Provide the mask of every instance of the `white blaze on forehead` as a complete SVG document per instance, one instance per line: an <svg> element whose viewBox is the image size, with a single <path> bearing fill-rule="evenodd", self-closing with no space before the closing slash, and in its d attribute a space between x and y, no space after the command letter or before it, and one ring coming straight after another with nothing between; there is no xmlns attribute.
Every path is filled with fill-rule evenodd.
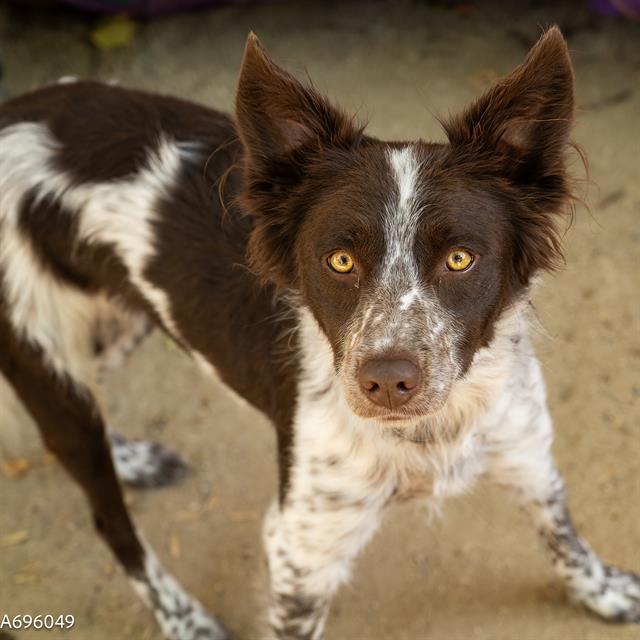
<svg viewBox="0 0 640 640"><path fill-rule="evenodd" d="M419 189L419 174L420 164L417 159L414 150L410 145L399 149L390 149L388 157L393 179L396 185L395 192L385 208L384 217L384 229L386 245L386 250L384 259L383 280L388 281L401 269L405 276L417 277L417 271L413 254L416 232L420 214L418 201Z"/></svg>
<svg viewBox="0 0 640 640"><path fill-rule="evenodd" d="M455 358L456 328L446 309L442 307L433 288L425 285L422 280L415 247L425 192L420 180L421 164L416 146L406 145L400 148L390 148L387 152L390 174L394 184L384 209L383 228L385 247L375 288L354 325L349 346L350 352L381 353L400 348L404 351L430 350L432 358L439 357L446 366L443 370L451 371ZM432 385L437 385L438 381L433 375Z"/></svg>
<svg viewBox="0 0 640 640"><path fill-rule="evenodd" d="M400 309L405 310L409 308L413 302L418 296L419 292L415 287L408 290L400 299Z"/></svg>

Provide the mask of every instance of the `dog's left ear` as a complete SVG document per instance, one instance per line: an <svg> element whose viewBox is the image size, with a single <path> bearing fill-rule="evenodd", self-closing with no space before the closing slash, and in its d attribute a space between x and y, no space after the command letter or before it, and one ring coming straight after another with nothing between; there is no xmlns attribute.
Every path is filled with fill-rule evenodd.
<svg viewBox="0 0 640 640"><path fill-rule="evenodd" d="M539 40L529 53L525 61L491 88L462 114L445 123L445 129L452 146L487 152L504 160L499 170L507 173L517 183L543 186L557 174L564 172L564 158L573 120L574 100L574 76L566 43L559 29L552 26Z"/></svg>
<svg viewBox="0 0 640 640"><path fill-rule="evenodd" d="M562 259L561 241L557 226L558 214L565 211L572 197L572 185L565 165L574 111L574 77L566 42L557 27L551 27L538 41L522 64L491 88L462 114L443 124L454 152L473 161L465 164L470 167L477 167L480 172L505 179L510 186L513 203L513 221L516 237L513 261L516 280L524 286L537 270L554 268Z"/></svg>

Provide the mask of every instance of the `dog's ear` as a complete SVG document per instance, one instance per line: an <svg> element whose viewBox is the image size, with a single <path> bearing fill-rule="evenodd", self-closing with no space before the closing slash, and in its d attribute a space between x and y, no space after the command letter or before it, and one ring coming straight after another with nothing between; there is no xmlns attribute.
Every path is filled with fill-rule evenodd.
<svg viewBox="0 0 640 640"><path fill-rule="evenodd" d="M244 147L244 178L243 199L246 210L255 216L255 227L248 246L251 267L265 279L274 281L283 286L291 286L295 271L293 260L293 247L303 207L292 207L291 196L311 166L328 149L353 149L360 143L364 130L310 86L305 86L277 65L264 50L254 34L249 34L245 50L236 97L236 118L238 133Z"/></svg>
<svg viewBox="0 0 640 640"><path fill-rule="evenodd" d="M492 87L461 114L445 123L445 129L452 146L482 149L508 157L507 169L514 172L514 178L535 181L562 163L573 120L574 98L574 77L566 42L557 27L551 27L536 43L523 63Z"/></svg>
<svg viewBox="0 0 640 640"><path fill-rule="evenodd" d="M565 167L574 110L574 76L566 43L558 27L551 27L536 43L523 63L492 87L461 114L443 123L451 145L457 153L476 160L476 166L501 178L517 189L516 198L526 204L526 211L514 223L519 225L518 238L521 248L517 269L519 279L524 283L536 269L551 269L561 258L561 249L554 214L564 210L571 197L571 184Z"/></svg>
<svg viewBox="0 0 640 640"><path fill-rule="evenodd" d="M354 126L352 119L347 117L341 110L331 104L311 86L305 86L275 63L261 45L257 37L252 33L248 36L241 69L236 98L236 115L238 130L251 164L271 170L288 161L294 164L301 160L301 152L312 152L323 147L350 147L357 144L362 134L362 129ZM295 167L289 168L295 172Z"/></svg>

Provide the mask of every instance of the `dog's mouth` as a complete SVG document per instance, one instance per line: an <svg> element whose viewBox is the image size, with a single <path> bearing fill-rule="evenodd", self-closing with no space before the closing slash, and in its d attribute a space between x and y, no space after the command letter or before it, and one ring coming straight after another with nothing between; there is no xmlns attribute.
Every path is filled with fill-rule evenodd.
<svg viewBox="0 0 640 640"><path fill-rule="evenodd" d="M442 409L446 402L448 394L439 394L409 405L389 410L374 405L367 398L360 395L349 398L348 403L353 413L361 418L374 422L380 427L397 431L414 429L434 418Z"/></svg>

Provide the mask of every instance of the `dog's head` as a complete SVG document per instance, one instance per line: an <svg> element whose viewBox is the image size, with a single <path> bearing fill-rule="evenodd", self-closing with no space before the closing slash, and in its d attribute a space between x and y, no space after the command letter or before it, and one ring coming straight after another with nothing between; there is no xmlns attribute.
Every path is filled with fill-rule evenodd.
<svg viewBox="0 0 640 640"><path fill-rule="evenodd" d="M449 144L382 142L367 136L361 127L310 87L304 86L272 61L252 34L248 39L236 101L238 130L244 146L245 206L256 220L248 251L251 264L261 277L296 292L313 314L332 347L335 368L351 410L359 416L393 421L414 419L438 411L446 401L453 383L466 373L476 351L491 342L495 321L523 291L536 271L552 268L561 256L556 220L571 196L564 162L573 115L573 75L566 44L560 32L555 27L544 34L523 63L462 113L444 124Z"/></svg>

